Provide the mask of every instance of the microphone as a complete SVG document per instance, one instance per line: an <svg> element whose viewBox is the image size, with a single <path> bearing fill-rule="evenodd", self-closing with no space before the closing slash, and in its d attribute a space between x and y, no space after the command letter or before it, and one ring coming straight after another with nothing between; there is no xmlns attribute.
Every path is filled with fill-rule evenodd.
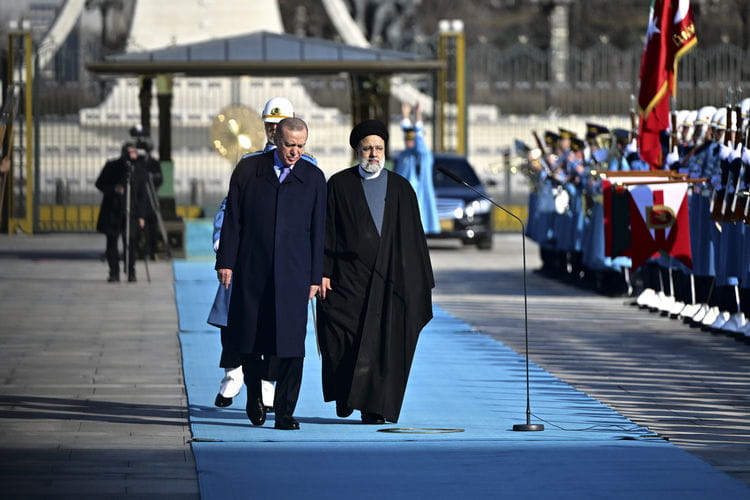
<svg viewBox="0 0 750 500"><path fill-rule="evenodd" d="M527 299L526 264L525 231L525 225L521 219L510 211L505 208L483 193L467 183L456 174L443 166L438 166L437 170L456 182L464 186L473 191L478 195L503 211L519 222L521 226L522 247L523 269L524 316L525 339L526 397L526 424L513 424L513 431L540 431L544 430L544 424L531 424L530 394L529 385L528 324Z"/></svg>

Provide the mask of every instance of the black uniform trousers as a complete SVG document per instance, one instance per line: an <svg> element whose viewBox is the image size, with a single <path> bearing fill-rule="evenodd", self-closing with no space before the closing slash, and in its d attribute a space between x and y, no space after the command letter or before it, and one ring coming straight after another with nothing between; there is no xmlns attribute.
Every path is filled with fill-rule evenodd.
<svg viewBox="0 0 750 500"><path fill-rule="evenodd" d="M263 356L259 354L243 354L242 358L243 376L247 391L248 401L261 398L261 379L276 380L274 396L274 409L275 417L293 415L298 399L301 385L304 357L279 358L274 356Z"/></svg>

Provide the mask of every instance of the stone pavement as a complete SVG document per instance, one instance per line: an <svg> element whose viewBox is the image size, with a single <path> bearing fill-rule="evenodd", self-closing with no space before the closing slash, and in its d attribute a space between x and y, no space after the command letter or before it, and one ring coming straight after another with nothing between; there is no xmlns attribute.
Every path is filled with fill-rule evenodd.
<svg viewBox="0 0 750 500"><path fill-rule="evenodd" d="M93 234L67 234L27 236L0 236L0 484L0 498L83 498L87 497L174 498L198 498L198 485L190 444L186 396L181 369L181 354L176 331L177 326L171 261L149 262L151 283L147 282L143 261L137 263L138 283L106 283L107 265L102 259L104 236Z"/></svg>

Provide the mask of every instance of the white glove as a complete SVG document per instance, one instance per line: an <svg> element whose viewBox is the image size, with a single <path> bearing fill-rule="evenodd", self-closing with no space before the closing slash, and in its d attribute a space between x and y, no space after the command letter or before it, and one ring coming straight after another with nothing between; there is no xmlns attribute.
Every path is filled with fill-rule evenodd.
<svg viewBox="0 0 750 500"><path fill-rule="evenodd" d="M636 139L634 139L626 146L625 151L627 155L637 152L637 143Z"/></svg>
<svg viewBox="0 0 750 500"><path fill-rule="evenodd" d="M742 148L743 148L742 144L738 144L736 148L732 150L729 156L729 162L732 162L742 156Z"/></svg>
<svg viewBox="0 0 750 500"><path fill-rule="evenodd" d="M723 144L719 144L719 156L721 160L727 160L732 150L731 146Z"/></svg>
<svg viewBox="0 0 750 500"><path fill-rule="evenodd" d="M667 155L665 163L665 165L663 166L667 167L679 161L679 155L676 147Z"/></svg>
<svg viewBox="0 0 750 500"><path fill-rule="evenodd" d="M744 147L742 155L742 160L746 165L750 165L750 150L746 147Z"/></svg>

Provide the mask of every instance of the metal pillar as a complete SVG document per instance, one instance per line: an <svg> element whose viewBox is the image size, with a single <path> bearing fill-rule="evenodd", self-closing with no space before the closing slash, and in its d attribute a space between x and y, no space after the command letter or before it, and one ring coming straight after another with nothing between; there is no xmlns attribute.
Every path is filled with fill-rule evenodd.
<svg viewBox="0 0 750 500"><path fill-rule="evenodd" d="M34 159L33 86L33 45L31 32L25 29L20 31L11 30L9 34L8 47L8 73L11 84L20 86L22 95L22 105L17 108L23 115L23 121L18 120L15 115L11 118L20 128L19 141L12 139L7 145L7 155L10 161L10 170L7 174L7 201L8 217L7 229L9 234L22 232L33 235L34 223ZM18 169L13 157L16 145L23 151L22 168ZM21 57L19 61L17 56L20 51Z"/></svg>
<svg viewBox="0 0 750 500"><path fill-rule="evenodd" d="M438 73L438 86L437 93L438 97L436 145L439 151L451 151L465 156L467 141L465 43L463 28L463 21L456 19L452 20L441 20L439 24L439 59L446 62L446 68Z"/></svg>

